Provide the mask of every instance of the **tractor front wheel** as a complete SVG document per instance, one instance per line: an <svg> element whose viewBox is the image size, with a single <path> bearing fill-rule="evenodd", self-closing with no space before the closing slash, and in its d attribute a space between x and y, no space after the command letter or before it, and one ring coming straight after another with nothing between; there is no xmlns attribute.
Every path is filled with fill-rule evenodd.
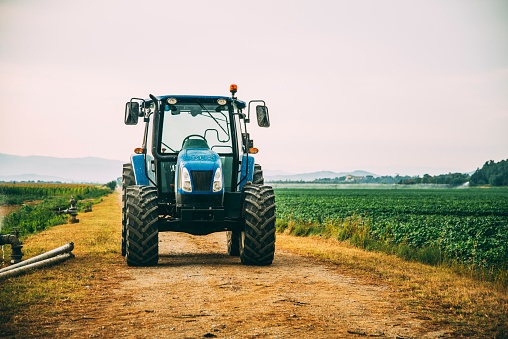
<svg viewBox="0 0 508 339"><path fill-rule="evenodd" d="M261 165L257 164L256 163L254 167L253 180L253 184L263 185L264 183L264 178L262 169Z"/></svg>
<svg viewBox="0 0 508 339"><path fill-rule="evenodd" d="M276 208L274 190L269 186L265 186L252 184L244 186L243 192L244 196L243 214L245 219L245 230L241 232L240 241L240 259L243 264L264 266L272 263L274 257L275 247L275 224L276 216L275 212Z"/></svg>
<svg viewBox="0 0 508 339"><path fill-rule="evenodd" d="M158 215L157 188L146 186L129 186L126 191L127 200L126 205L126 253L125 258L129 266L153 266L157 264L158 260L158 225L157 227Z"/></svg>

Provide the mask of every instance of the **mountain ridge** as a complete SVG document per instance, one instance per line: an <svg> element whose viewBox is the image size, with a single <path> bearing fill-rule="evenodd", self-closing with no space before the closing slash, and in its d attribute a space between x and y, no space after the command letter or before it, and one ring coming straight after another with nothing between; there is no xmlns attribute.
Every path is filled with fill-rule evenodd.
<svg viewBox="0 0 508 339"><path fill-rule="evenodd" d="M46 156L23 156L0 153L0 181L56 181L69 183L78 182L105 183L116 179L122 175L122 161L92 157L65 158Z"/></svg>
<svg viewBox="0 0 508 339"><path fill-rule="evenodd" d="M0 153L0 181L39 181L62 182L68 183L77 182L105 183L116 179L122 175L122 161L90 156L85 157L69 158L36 155L24 156ZM325 170L303 173L290 173L283 170L276 170L264 169L264 177L267 182L280 181L313 181L317 179L336 178L347 176L362 177L371 176L376 178L381 176L365 170L344 171L338 172Z"/></svg>
<svg viewBox="0 0 508 339"><path fill-rule="evenodd" d="M0 181L37 181L70 183L75 182L90 182L105 183L116 179L122 175L122 161L107 159L96 157L89 157L67 158L35 155L25 156L15 155L0 153ZM360 170L339 172L329 171L318 171L306 173L292 174L279 170L264 170L266 181L312 181L316 179L341 177L349 175L356 176L364 176L371 175L377 178L377 175L369 172Z"/></svg>

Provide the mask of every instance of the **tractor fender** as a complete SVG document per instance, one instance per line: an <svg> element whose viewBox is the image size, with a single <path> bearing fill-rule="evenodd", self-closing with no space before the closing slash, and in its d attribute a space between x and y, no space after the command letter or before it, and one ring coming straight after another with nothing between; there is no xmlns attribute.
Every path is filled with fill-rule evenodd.
<svg viewBox="0 0 508 339"><path fill-rule="evenodd" d="M241 167L241 173L239 187L240 185L240 190L242 190L244 185L248 182L253 182L254 171L255 165L255 161L254 157L248 154L244 154L242 158Z"/></svg>
<svg viewBox="0 0 508 339"><path fill-rule="evenodd" d="M135 180L136 185L149 186L150 184L149 180L146 173L146 169L145 156L144 154L136 154L131 156L131 161L134 174Z"/></svg>

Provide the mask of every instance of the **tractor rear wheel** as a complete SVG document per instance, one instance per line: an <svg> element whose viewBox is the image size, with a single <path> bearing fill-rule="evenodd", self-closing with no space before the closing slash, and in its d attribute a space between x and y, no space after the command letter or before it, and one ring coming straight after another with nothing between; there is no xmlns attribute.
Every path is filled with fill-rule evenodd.
<svg viewBox="0 0 508 339"><path fill-rule="evenodd" d="M134 173L132 168L132 164L128 163L123 165L122 180L122 231L121 250L122 256L126 256L126 219L127 221L126 210L127 195L126 191L129 186L135 185L135 180Z"/></svg>
<svg viewBox="0 0 508 339"><path fill-rule="evenodd" d="M227 231L227 253L231 256L239 256L240 254L240 239L241 233L237 231Z"/></svg>
<svg viewBox="0 0 508 339"><path fill-rule="evenodd" d="M157 264L158 260L158 212L157 189L149 186L129 186L126 193L127 197L126 210L127 217L126 224L126 261L129 266L152 266Z"/></svg>
<svg viewBox="0 0 508 339"><path fill-rule="evenodd" d="M275 227L276 213L275 196L273 190L270 186L265 186L252 184L244 186L243 192L245 196L244 198L243 213L245 220L245 230L241 232L240 243L240 259L243 264L252 265L270 265L273 261L275 249Z"/></svg>

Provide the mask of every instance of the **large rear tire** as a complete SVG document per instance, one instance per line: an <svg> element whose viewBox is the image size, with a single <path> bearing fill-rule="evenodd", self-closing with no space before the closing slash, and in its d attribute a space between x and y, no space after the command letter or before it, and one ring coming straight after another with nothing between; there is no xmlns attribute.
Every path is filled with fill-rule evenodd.
<svg viewBox="0 0 508 339"><path fill-rule="evenodd" d="M126 208L127 198L126 191L129 186L135 185L135 179L132 164L128 163L123 165L122 180L122 233L121 248L121 252L122 256L126 256L126 235L127 231L126 227L127 215Z"/></svg>
<svg viewBox="0 0 508 339"><path fill-rule="evenodd" d="M227 231L227 253L231 256L239 256L240 254L240 239L241 233L237 231Z"/></svg>
<svg viewBox="0 0 508 339"><path fill-rule="evenodd" d="M276 211L275 196L273 190L270 186L265 186L252 184L244 186L243 192L244 196L243 214L245 219L245 230L241 232L240 243L240 258L242 263L248 265L257 265L261 266L270 265L274 259L275 247L275 229Z"/></svg>
<svg viewBox="0 0 508 339"><path fill-rule="evenodd" d="M146 186L129 186L126 191L127 198L126 209L127 218L126 223L126 253L125 258L129 266L153 266L157 264L159 256L158 251L158 213L157 188Z"/></svg>

